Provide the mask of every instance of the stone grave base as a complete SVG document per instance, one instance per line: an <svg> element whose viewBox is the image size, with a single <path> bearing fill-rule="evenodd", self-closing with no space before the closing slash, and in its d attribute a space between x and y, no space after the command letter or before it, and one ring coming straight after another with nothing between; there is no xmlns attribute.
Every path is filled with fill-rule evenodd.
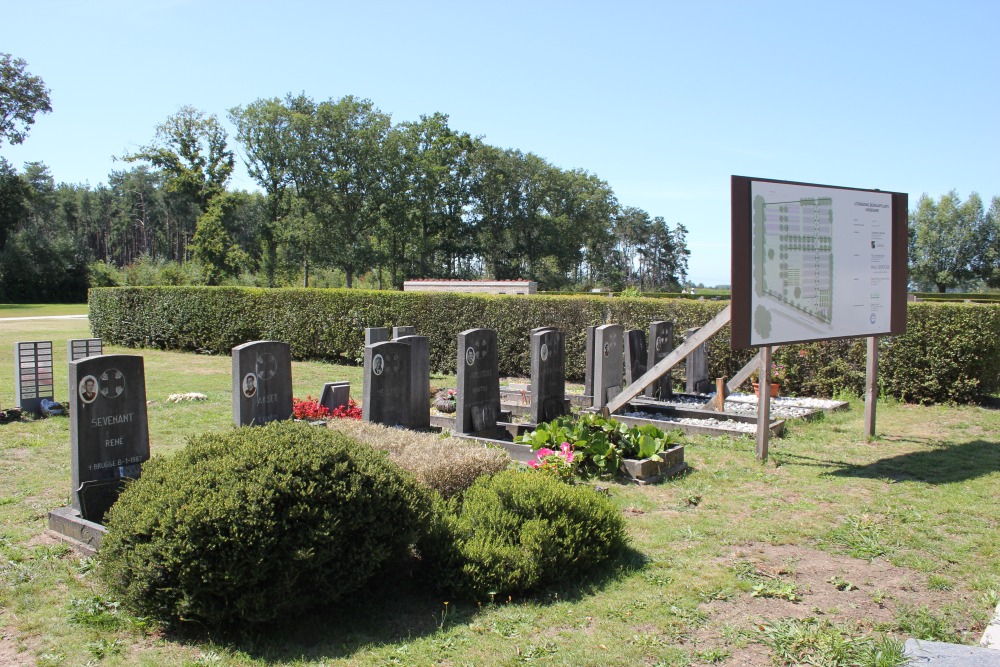
<svg viewBox="0 0 1000 667"><path fill-rule="evenodd" d="M756 416L717 412L708 410L678 407L647 399L638 399L623 406L620 412L611 415L615 420L630 425L652 424L666 431L677 429L692 435L729 435L752 434L756 432ZM784 427L784 420L772 420L769 427L772 434L776 436L782 434Z"/></svg>
<svg viewBox="0 0 1000 667"><path fill-rule="evenodd" d="M102 525L82 518L79 512L71 507L60 507L48 513L48 532L54 536L67 542L77 551L87 556L92 556L97 553L107 529Z"/></svg>

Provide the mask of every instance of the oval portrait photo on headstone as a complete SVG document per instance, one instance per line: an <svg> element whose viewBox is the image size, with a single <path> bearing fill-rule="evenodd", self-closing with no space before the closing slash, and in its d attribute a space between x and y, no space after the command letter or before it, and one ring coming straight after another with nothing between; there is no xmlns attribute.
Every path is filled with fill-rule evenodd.
<svg viewBox="0 0 1000 667"><path fill-rule="evenodd" d="M99 387L98 382L96 377L92 375L87 375L80 380L78 387L78 395L83 403L88 404L92 403L97 398Z"/></svg>
<svg viewBox="0 0 1000 667"><path fill-rule="evenodd" d="M467 348L465 356L467 365L470 366L474 365L476 358L476 353L474 348L471 346Z"/></svg>
<svg viewBox="0 0 1000 667"><path fill-rule="evenodd" d="M100 375L100 394L105 397L110 398L115 398L121 395L125 390L125 377L118 369L110 368Z"/></svg>
<svg viewBox="0 0 1000 667"><path fill-rule="evenodd" d="M376 376L380 376L384 370L384 357L380 354L376 354L372 361L372 371Z"/></svg>
<svg viewBox="0 0 1000 667"><path fill-rule="evenodd" d="M548 356L548 349L547 344L543 343L540 348L540 357L543 361L547 360Z"/></svg>
<svg viewBox="0 0 1000 667"><path fill-rule="evenodd" d="M603 356L608 357L610 353L610 344L606 342L603 346Z"/></svg>
<svg viewBox="0 0 1000 667"><path fill-rule="evenodd" d="M655 350L658 352L662 351L664 340L664 336L657 336L655 342Z"/></svg>
<svg viewBox="0 0 1000 667"><path fill-rule="evenodd" d="M247 373L244 377L242 383L242 392L245 397L251 398L257 393L257 377L255 373Z"/></svg>

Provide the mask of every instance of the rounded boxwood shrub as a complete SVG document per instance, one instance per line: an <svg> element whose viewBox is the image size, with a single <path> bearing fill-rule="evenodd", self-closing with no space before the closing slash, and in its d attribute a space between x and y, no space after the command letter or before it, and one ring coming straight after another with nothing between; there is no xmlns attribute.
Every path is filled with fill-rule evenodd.
<svg viewBox="0 0 1000 667"><path fill-rule="evenodd" d="M588 485L569 485L549 475L529 471L510 470L477 480L461 497L445 501L438 499L428 533L419 544L420 553L435 583L446 592L468 595L476 599L520 593L571 579L619 554L626 544L625 523L621 514L609 499Z"/></svg>
<svg viewBox="0 0 1000 667"><path fill-rule="evenodd" d="M193 620L216 626L263 623L319 603L328 603L363 585L381 566L407 553L425 524L430 508L429 493L384 455L337 432L287 421L199 437L171 459L156 457L145 465L141 479L129 485L107 515L108 533L100 549L101 575L117 597L137 613L170 622Z"/></svg>

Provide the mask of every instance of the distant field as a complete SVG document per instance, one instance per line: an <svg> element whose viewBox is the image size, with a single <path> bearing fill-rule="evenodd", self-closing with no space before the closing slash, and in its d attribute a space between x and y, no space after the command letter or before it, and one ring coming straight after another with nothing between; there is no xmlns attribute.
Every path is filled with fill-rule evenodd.
<svg viewBox="0 0 1000 667"><path fill-rule="evenodd" d="M66 315L79 315L88 313L88 304L0 304L0 318L23 317L59 316Z"/></svg>

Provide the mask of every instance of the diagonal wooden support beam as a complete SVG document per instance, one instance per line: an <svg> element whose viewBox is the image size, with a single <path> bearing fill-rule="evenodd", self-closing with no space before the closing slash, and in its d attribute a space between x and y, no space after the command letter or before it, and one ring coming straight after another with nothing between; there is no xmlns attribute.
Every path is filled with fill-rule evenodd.
<svg viewBox="0 0 1000 667"><path fill-rule="evenodd" d="M755 372L760 369L761 357L761 353L759 350L757 355L748 362L726 385L727 393L733 393ZM771 346L772 353L781 346L776 345Z"/></svg>
<svg viewBox="0 0 1000 667"><path fill-rule="evenodd" d="M648 386L658 379L681 361L692 351L716 333L730 321L731 313L731 306L727 305L722 311L679 346L634 382L626 387L606 405L608 413L614 413L640 394Z"/></svg>

